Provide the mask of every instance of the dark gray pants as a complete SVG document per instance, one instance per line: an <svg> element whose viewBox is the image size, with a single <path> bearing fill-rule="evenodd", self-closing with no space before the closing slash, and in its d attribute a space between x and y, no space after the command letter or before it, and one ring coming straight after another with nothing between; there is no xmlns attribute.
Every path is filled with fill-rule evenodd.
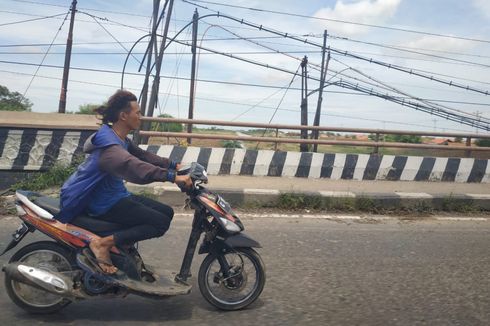
<svg viewBox="0 0 490 326"><path fill-rule="evenodd" d="M114 223L121 224L123 229L114 233L114 240L117 246L132 244L139 241L162 236L168 230L174 214L173 209L169 206L142 196L132 195L118 201L109 211L104 214L96 217L99 219Z"/></svg>

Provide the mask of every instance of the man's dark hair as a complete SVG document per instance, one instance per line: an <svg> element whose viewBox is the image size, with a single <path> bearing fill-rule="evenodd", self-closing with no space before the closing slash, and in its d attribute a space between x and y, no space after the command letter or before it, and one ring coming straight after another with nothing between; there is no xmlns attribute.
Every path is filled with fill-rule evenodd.
<svg viewBox="0 0 490 326"><path fill-rule="evenodd" d="M130 102L137 101L137 97L132 93L128 91L124 90L119 90L108 99L107 103L101 106L94 110L98 114L102 117L101 119L103 124L114 123L118 121L120 111L129 112L131 109Z"/></svg>

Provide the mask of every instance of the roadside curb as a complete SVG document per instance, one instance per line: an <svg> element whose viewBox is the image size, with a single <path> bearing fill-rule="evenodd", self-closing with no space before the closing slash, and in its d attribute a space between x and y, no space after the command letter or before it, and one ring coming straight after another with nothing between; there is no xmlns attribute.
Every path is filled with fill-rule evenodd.
<svg viewBox="0 0 490 326"><path fill-rule="evenodd" d="M364 193L344 191L320 191L316 192L298 191L290 191L271 189L228 189L209 188L222 196L233 206L239 208L278 208L304 208L297 205L302 205L313 208L359 210L363 211L378 210L404 210L427 211L431 210L452 211L466 211L477 210L490 211L490 194L438 194L397 192L387 193ZM175 186L158 186L138 185L127 183L128 190L136 194L145 194L153 197L172 206L182 206L187 196Z"/></svg>

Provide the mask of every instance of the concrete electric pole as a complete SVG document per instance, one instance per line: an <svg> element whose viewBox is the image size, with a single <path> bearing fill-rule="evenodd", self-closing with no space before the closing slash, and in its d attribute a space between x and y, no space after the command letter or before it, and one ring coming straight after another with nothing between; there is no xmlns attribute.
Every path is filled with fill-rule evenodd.
<svg viewBox="0 0 490 326"><path fill-rule="evenodd" d="M73 36L73 30L76 10L77 0L73 0L70 8L71 12L70 24L65 54L64 70L63 73L62 84L59 103L59 107L58 112L61 113L65 113L66 109L67 90L69 73L71 56Z"/></svg>

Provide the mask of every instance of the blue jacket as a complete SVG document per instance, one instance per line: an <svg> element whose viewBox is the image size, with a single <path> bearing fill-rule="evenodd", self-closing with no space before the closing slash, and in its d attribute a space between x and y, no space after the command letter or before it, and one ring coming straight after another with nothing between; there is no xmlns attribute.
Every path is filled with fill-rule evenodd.
<svg viewBox="0 0 490 326"><path fill-rule="evenodd" d="M94 147L90 148L90 156L79 166L77 171L65 182L61 190L61 212L54 217L59 221L65 223L69 222L85 210L91 198L92 192L101 180L109 174L98 169L98 160L102 149L112 145L124 145L124 142L118 137L117 137L109 126L104 124L95 134L91 136L91 142Z"/></svg>

